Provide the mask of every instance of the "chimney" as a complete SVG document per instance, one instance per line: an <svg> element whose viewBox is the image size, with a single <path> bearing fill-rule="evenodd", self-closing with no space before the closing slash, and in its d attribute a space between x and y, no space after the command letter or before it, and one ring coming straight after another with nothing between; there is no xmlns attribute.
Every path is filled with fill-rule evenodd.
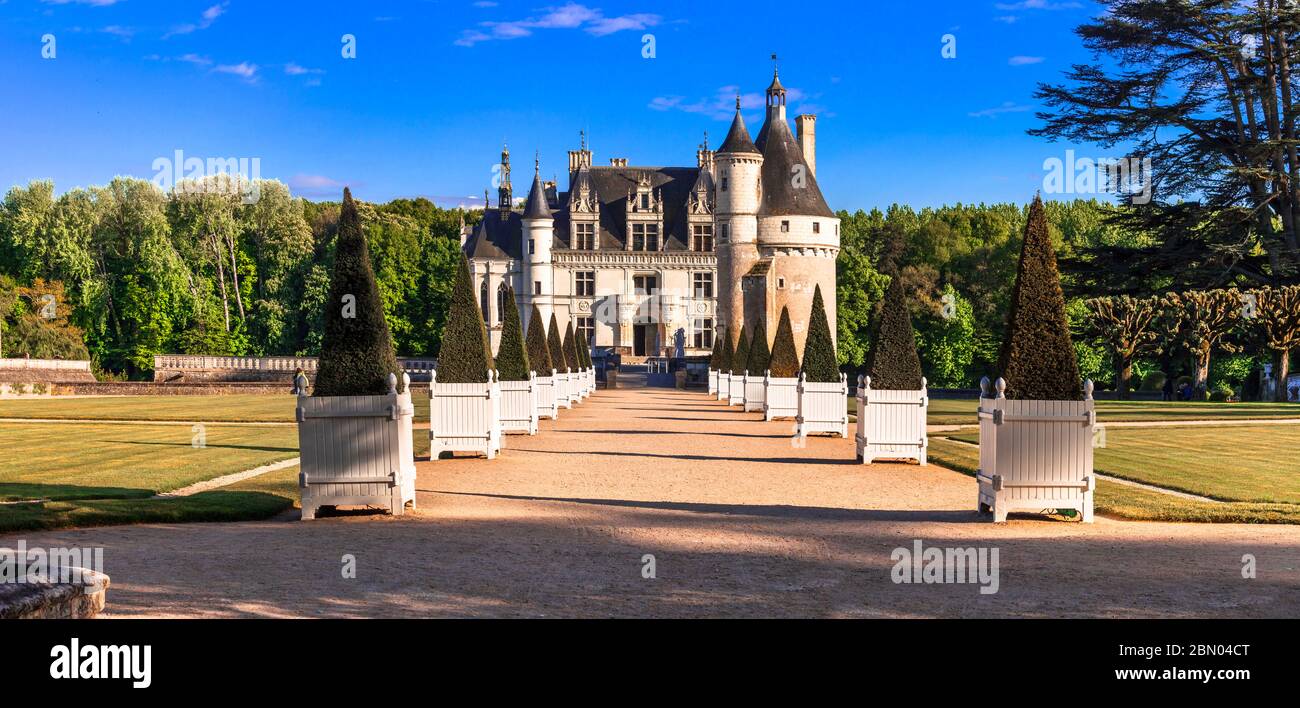
<svg viewBox="0 0 1300 708"><path fill-rule="evenodd" d="M796 117L797 139L806 162L814 177L816 172L816 139L815 128L816 116L812 114L802 114Z"/></svg>
<svg viewBox="0 0 1300 708"><path fill-rule="evenodd" d="M610 158L610 165L614 167L626 167L628 163L628 158Z"/></svg>

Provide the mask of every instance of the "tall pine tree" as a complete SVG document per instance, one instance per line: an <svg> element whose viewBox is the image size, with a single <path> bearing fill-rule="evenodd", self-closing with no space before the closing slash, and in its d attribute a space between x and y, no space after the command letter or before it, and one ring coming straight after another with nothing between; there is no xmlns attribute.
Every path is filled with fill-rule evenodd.
<svg viewBox="0 0 1300 708"><path fill-rule="evenodd" d="M389 374L397 375L401 389L402 372L396 360L364 233L349 189L345 188L341 212L320 357L313 396L383 395L388 392L387 378Z"/></svg>
<svg viewBox="0 0 1300 708"><path fill-rule="evenodd" d="M563 344L563 348L566 366L573 372L578 371L581 367L578 357L575 335L571 319L567 324Z"/></svg>
<svg viewBox="0 0 1300 708"><path fill-rule="evenodd" d="M746 368L750 376L761 377L767 372L770 364L770 352L763 320L759 319L755 326L749 350Z"/></svg>
<svg viewBox="0 0 1300 708"><path fill-rule="evenodd" d="M552 313L547 334L547 344L553 358L554 366L558 371L563 372L569 368L566 358L557 319L554 313Z"/></svg>
<svg viewBox="0 0 1300 708"><path fill-rule="evenodd" d="M506 305L504 309L501 340L496 359L496 365L501 381L528 381L530 369L528 354L525 348L522 327L512 287L506 286Z"/></svg>
<svg viewBox="0 0 1300 708"><path fill-rule="evenodd" d="M871 388L889 390L917 390L921 388L923 375L907 304L905 290L901 277L894 274L878 314L866 363L867 374L871 379Z"/></svg>
<svg viewBox="0 0 1300 708"><path fill-rule="evenodd" d="M1035 400L1082 400L1082 388L1075 350L1071 340L1058 267L1041 198L1037 195L1030 209L999 362L999 370L1007 385L1005 395L1010 399Z"/></svg>
<svg viewBox="0 0 1300 708"><path fill-rule="evenodd" d="M819 284L815 290L809 322L809 329L805 344L802 370L808 382L832 383L841 381L835 348Z"/></svg>
<svg viewBox="0 0 1300 708"><path fill-rule="evenodd" d="M488 373L494 366L489 339L480 307L473 290L468 262L462 253L453 289L441 348L438 360L437 379L438 383L487 383Z"/></svg>
<svg viewBox="0 0 1300 708"><path fill-rule="evenodd" d="M788 307L783 307L773 344L769 367L772 378L794 378L798 376L800 365L789 314Z"/></svg>
<svg viewBox="0 0 1300 708"><path fill-rule="evenodd" d="M527 335L527 352L530 365L538 376L551 376L555 365L547 341L547 336L545 326L539 309L535 303L532 307Z"/></svg>

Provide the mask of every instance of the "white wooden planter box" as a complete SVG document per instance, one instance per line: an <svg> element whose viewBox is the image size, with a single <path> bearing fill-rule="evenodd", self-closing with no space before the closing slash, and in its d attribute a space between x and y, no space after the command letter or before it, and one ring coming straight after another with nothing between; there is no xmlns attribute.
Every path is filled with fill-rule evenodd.
<svg viewBox="0 0 1300 708"><path fill-rule="evenodd" d="M556 373L553 368L548 376L537 376L534 371L537 412L537 417L554 420L558 417L558 404L556 394Z"/></svg>
<svg viewBox="0 0 1300 708"><path fill-rule="evenodd" d="M916 459L920 465L927 465L928 438L927 433L928 387L923 377L921 390L889 390L871 389L871 377L859 376L856 397L857 408L856 443L857 455L863 464L869 464L878 458L897 459Z"/></svg>
<svg viewBox="0 0 1300 708"><path fill-rule="evenodd" d="M744 405L744 376L735 374L733 371L728 378L728 393L727 398L729 406Z"/></svg>
<svg viewBox="0 0 1300 708"><path fill-rule="evenodd" d="M569 394L571 386L571 375L567 370L564 372L557 372L554 376L554 390L556 399L558 406L567 409L572 409L572 401Z"/></svg>
<svg viewBox="0 0 1300 708"><path fill-rule="evenodd" d="M763 411L765 407L765 377L759 377L746 374L743 379L743 390L744 394L743 409L746 412L757 411Z"/></svg>
<svg viewBox="0 0 1300 708"><path fill-rule="evenodd" d="M779 418L794 418L798 416L798 379L793 377L787 378L774 378L769 375L764 377L764 408L765 420L769 421Z"/></svg>
<svg viewBox="0 0 1300 708"><path fill-rule="evenodd" d="M589 397L592 391L591 382L591 369L584 368L579 371L580 389L580 394L582 399Z"/></svg>
<svg viewBox="0 0 1300 708"><path fill-rule="evenodd" d="M802 439L811 434L828 433L847 438L847 375L841 374L841 382L830 383L807 382L805 376L801 374L798 386L797 436Z"/></svg>
<svg viewBox="0 0 1300 708"><path fill-rule="evenodd" d="M1005 522L1008 512L1075 509L1084 522L1092 522L1095 481L1093 462L1093 433L1096 423L1095 403L1092 397L1093 382L1085 382L1085 401L1009 400L1005 398L1006 381L998 379L994 399L986 377L981 383L982 395L978 411L980 430L980 449L978 506L981 512L992 511L995 522Z"/></svg>
<svg viewBox="0 0 1300 708"><path fill-rule="evenodd" d="M708 386L707 395L716 395L718 388L718 380L719 374L718 370L708 369Z"/></svg>
<svg viewBox="0 0 1300 708"><path fill-rule="evenodd" d="M409 389L409 376L403 375L404 393L396 393L396 375L390 374L388 395L316 397L298 396L296 408L301 463L299 478L302 519L313 519L321 506L387 506L393 515L402 515L406 502L415 507L415 467L412 445L412 422L414 410Z"/></svg>
<svg viewBox="0 0 1300 708"><path fill-rule="evenodd" d="M522 381L500 381L501 399L501 427L503 433L525 433L529 435L536 434L538 426L538 412L536 379L534 372L529 372L530 379Z"/></svg>
<svg viewBox="0 0 1300 708"><path fill-rule="evenodd" d="M570 407L575 403L581 402L582 398L582 375L580 371L570 371L567 375L568 382L566 387L566 391Z"/></svg>
<svg viewBox="0 0 1300 708"><path fill-rule="evenodd" d="M718 386L715 394L718 401L727 400L730 388L730 371L719 371L717 381Z"/></svg>
<svg viewBox="0 0 1300 708"><path fill-rule="evenodd" d="M441 452L470 452L482 454L492 460L502 448L501 404L501 392L495 371L489 372L489 383L438 383L435 370L430 383L430 427L431 459L437 460Z"/></svg>

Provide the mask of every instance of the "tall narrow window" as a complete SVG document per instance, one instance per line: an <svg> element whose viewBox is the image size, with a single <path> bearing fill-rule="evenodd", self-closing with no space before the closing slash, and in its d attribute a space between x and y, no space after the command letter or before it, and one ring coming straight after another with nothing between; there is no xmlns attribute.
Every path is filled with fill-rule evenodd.
<svg viewBox="0 0 1300 708"><path fill-rule="evenodd" d="M480 306L485 324L491 326L490 304L489 297L489 290L486 276L480 286Z"/></svg>
<svg viewBox="0 0 1300 708"><path fill-rule="evenodd" d="M534 295L542 295L542 285L541 281L534 281Z"/></svg>
<svg viewBox="0 0 1300 708"><path fill-rule="evenodd" d="M576 320L576 335L580 341L586 342L589 347L595 343L595 332L594 319L590 317L578 317Z"/></svg>
<svg viewBox="0 0 1300 708"><path fill-rule="evenodd" d="M697 272L693 274L693 287L694 297L699 298L710 298L714 297L714 274L711 272Z"/></svg>
<svg viewBox="0 0 1300 708"><path fill-rule="evenodd" d="M693 322L693 344L696 349L712 349L714 334L713 321L710 317L702 319L695 319Z"/></svg>
<svg viewBox="0 0 1300 708"><path fill-rule="evenodd" d="M595 271L581 271L575 273L575 295L585 297L591 297L595 295Z"/></svg>
<svg viewBox="0 0 1300 708"><path fill-rule="evenodd" d="M497 300L497 315L500 320L504 321L505 314L508 306L512 306L505 283L503 283L498 287Z"/></svg>
<svg viewBox="0 0 1300 708"><path fill-rule="evenodd" d="M693 227L693 240L692 247L694 251L701 252L711 252L714 250L713 237L713 224L695 224Z"/></svg>
<svg viewBox="0 0 1300 708"><path fill-rule="evenodd" d="M813 222L813 233L815 234L819 234L820 232L820 223L818 222Z"/></svg>
<svg viewBox="0 0 1300 708"><path fill-rule="evenodd" d="M574 224L574 242L572 247L576 250L595 250L595 223L578 222Z"/></svg>

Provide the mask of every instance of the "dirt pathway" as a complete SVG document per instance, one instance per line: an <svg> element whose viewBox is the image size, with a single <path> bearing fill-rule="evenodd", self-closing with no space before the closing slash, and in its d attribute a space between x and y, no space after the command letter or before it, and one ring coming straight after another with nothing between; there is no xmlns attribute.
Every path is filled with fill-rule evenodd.
<svg viewBox="0 0 1300 708"><path fill-rule="evenodd" d="M391 616L798 616L833 617L1026 616L1181 616L1300 617L1300 527L1139 523L1102 519L1091 525L1023 517L996 526L974 514L975 481L934 465L855 464L851 439L811 438L804 449L791 446L792 421L767 423L694 392L631 388L599 392L532 437L510 436L499 460L461 459L419 462L419 511L401 518L355 515L298 523L295 512L268 522L119 527L27 535L28 546L102 545L112 585L107 613L114 617ZM893 551L918 541L929 547L996 548L999 556L998 593L982 594L974 584L895 584ZM1242 579L1242 557L1255 557L1258 578ZM356 578L342 578L345 556L355 557ZM651 555L656 577L642 577ZM0 536L0 545L12 545L18 536Z"/></svg>

